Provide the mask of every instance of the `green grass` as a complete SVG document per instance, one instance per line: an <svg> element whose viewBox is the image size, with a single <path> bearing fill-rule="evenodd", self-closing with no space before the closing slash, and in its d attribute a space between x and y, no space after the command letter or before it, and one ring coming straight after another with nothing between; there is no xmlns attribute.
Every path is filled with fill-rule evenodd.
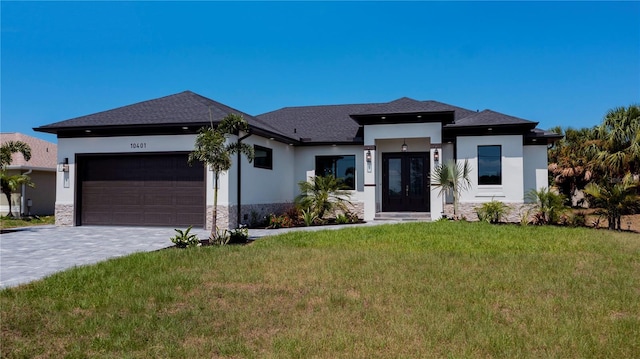
<svg viewBox="0 0 640 359"><path fill-rule="evenodd" d="M23 227L42 225L48 225L55 224L55 216L42 216L38 219L34 218L30 220L20 219L3 216L0 219L0 229L5 229Z"/></svg>
<svg viewBox="0 0 640 359"><path fill-rule="evenodd" d="M134 255L60 273L44 280L0 292L2 358L40 357L179 358L453 358L475 357L638 358L640 346L640 235L579 228L529 227L456 222L437 222L350 228L338 231L302 232L262 239L248 246L206 247L182 250L174 249Z"/></svg>

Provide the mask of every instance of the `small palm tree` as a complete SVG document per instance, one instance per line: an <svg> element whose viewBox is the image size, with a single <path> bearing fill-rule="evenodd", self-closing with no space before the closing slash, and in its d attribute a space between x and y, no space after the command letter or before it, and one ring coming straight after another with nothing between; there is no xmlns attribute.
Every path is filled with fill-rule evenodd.
<svg viewBox="0 0 640 359"><path fill-rule="evenodd" d="M599 208L597 213L608 218L608 228L612 230L621 230L621 219L622 215L632 214L640 210L640 196L636 190L640 185L629 172L621 181L614 183L610 182L606 185L600 185L594 182L588 184L584 190L588 197L590 204Z"/></svg>
<svg viewBox="0 0 640 359"><path fill-rule="evenodd" d="M29 145L21 141L7 141L0 146L0 185L2 193L6 196L9 206L9 211L8 216L12 218L11 198L11 194L16 191L23 183L34 188L34 184L27 175L8 175L6 172L6 167L10 165L12 161L12 155L15 153L21 153L26 161L29 161L31 157L31 150Z"/></svg>
<svg viewBox="0 0 640 359"><path fill-rule="evenodd" d="M298 183L301 193L295 200L298 205L306 211L310 211L316 214L318 218L323 219L325 214L332 213L337 209L347 212L348 209L347 204L352 203L349 201L350 193L346 188L345 184L340 180L331 175L325 176L316 176L307 181L302 181Z"/></svg>
<svg viewBox="0 0 640 359"><path fill-rule="evenodd" d="M546 187L544 187L537 190L533 189L526 194L525 198L530 201L535 203L537 211L536 218L538 224L554 224L559 222L561 217L567 210L564 196L551 190Z"/></svg>
<svg viewBox="0 0 640 359"><path fill-rule="evenodd" d="M195 148L189 155L188 160L190 164L194 161L199 161L205 163L214 172L214 197L211 234L210 240L214 240L217 235L217 218L218 184L220 175L230 169L232 164L231 155L238 153L243 153L251 163L255 155L253 147L245 143L239 142L233 142L227 143L227 138L231 135L239 133L239 131L247 131L249 126L245 119L240 115L234 114L228 114L215 128L212 121L210 126L202 128L195 141Z"/></svg>
<svg viewBox="0 0 640 359"><path fill-rule="evenodd" d="M457 162L450 160L435 167L431 177L431 185L440 189L439 194L444 199L444 195L453 195L454 213L454 217L456 217L458 213L458 208L459 198L462 192L471 188L471 182L469 176L471 171L471 167L466 159L463 163Z"/></svg>

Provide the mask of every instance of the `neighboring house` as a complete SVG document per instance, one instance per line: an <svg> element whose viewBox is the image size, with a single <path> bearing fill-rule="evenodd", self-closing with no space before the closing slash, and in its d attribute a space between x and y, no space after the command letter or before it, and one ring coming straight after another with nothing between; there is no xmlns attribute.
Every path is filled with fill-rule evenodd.
<svg viewBox="0 0 640 359"><path fill-rule="evenodd" d="M7 175L25 174L30 177L36 187L22 186L16 193L12 193L12 211L15 216L26 215L54 215L56 196L56 174L57 148L56 144L43 140L19 133L0 133L0 142L19 141L26 143L31 149L31 159L26 162L21 153L14 153L11 164L7 168ZM3 193L0 197L0 214L4 216L9 212L9 206ZM30 202L32 207L27 207Z"/></svg>
<svg viewBox="0 0 640 359"><path fill-rule="evenodd" d="M528 190L547 186L547 144L557 139L557 135L534 128L537 123L487 110L477 112L433 101L420 101L404 98L386 103L288 107L255 117L189 91L47 125L34 130L58 135L58 163L66 164L64 172L58 172L56 208L56 222L61 225L145 225L210 227L212 173L199 164L187 165L187 155L193 148L198 129L231 113L243 115L250 125L250 132L236 135L229 141L242 141L255 147L256 159L252 164L239 155L229 172L221 177L218 204L218 223L220 227L232 226L288 208L298 193L297 183L317 174L332 174L345 180L352 191L354 209L365 221L383 217L389 213L438 219L448 209L437 189L430 186L430 170L440 162L450 159L468 159L473 169L471 176L472 189L464 193L460 202L464 213L469 213L480 203L496 199L513 206L521 205Z"/></svg>

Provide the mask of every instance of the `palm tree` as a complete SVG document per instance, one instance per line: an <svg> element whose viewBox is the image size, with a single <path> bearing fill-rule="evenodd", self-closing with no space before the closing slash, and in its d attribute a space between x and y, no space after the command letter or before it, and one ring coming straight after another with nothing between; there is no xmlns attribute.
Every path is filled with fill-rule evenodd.
<svg viewBox="0 0 640 359"><path fill-rule="evenodd" d="M533 189L526 194L525 197L528 201L534 202L536 207L537 212L535 218L536 224L555 224L559 222L561 217L567 210L567 208L564 204L565 200L563 195L555 192L545 187L544 187L537 190Z"/></svg>
<svg viewBox="0 0 640 359"><path fill-rule="evenodd" d="M9 211L6 217L13 217L11 199L11 194L17 191L23 183L24 184L32 188L36 186L31 180L28 175L21 174L8 176L3 172L0 177L1 189L2 193L6 196L9 206Z"/></svg>
<svg viewBox="0 0 640 359"><path fill-rule="evenodd" d="M337 208L346 212L348 209L346 205L349 204L350 192L346 190L346 185L340 180L331 175L325 176L315 176L309 181L302 181L298 183L301 193L296 198L296 203L302 208L315 214L318 218L323 219L326 212L332 212Z"/></svg>
<svg viewBox="0 0 640 359"><path fill-rule="evenodd" d="M12 217L11 198L11 194L16 191L23 184L33 187L35 186L28 176L22 174L9 176L6 172L6 167L10 165L12 161L12 155L15 153L21 153L26 161L29 161L31 157L31 150L29 145L21 141L7 141L0 146L0 186L2 193L4 193L7 199L9 206L9 212L7 216Z"/></svg>
<svg viewBox="0 0 640 359"><path fill-rule="evenodd" d="M636 190L640 185L633 177L630 172L620 181L610 181L605 185L600 185L593 182L588 184L585 188L584 192L589 196L589 202L600 209L595 213L608 217L608 228L612 230L621 229L621 219L622 215L632 214L640 210L640 196Z"/></svg>
<svg viewBox="0 0 640 359"><path fill-rule="evenodd" d="M598 151L599 145L596 128L585 128L579 129L567 128L564 130L559 126L551 129L550 131L563 135L562 139L552 144L548 151L548 167L551 182L559 189L559 191L572 201L572 204L578 204L574 199L587 183L593 179L597 174L597 165L595 155Z"/></svg>
<svg viewBox="0 0 640 359"><path fill-rule="evenodd" d="M597 159L601 169L609 178L623 178L627 173L636 174L640 174L640 105L632 105L628 107L620 107L612 109L607 113L603 122L597 129L599 139L601 140L601 149L597 154Z"/></svg>
<svg viewBox="0 0 640 359"><path fill-rule="evenodd" d="M241 115L233 114L227 114L215 128L213 122L207 127L203 127L196 138L194 150L189 155L188 160L190 164L194 161L199 161L205 163L213 171L214 177L214 197L211 234L210 240L214 240L217 235L217 218L218 184L220 175L230 169L232 164L231 155L238 153L244 154L251 163L255 155L253 147L245 143L239 142L227 142L228 137L241 131L246 132L250 128L247 122Z"/></svg>
<svg viewBox="0 0 640 359"><path fill-rule="evenodd" d="M459 198L462 192L471 188L471 182L469 176L471 171L471 167L466 159L463 163L457 162L450 160L435 167L432 174L431 183L432 186L440 188L439 195L443 197L446 195L453 195L454 213L454 217L456 217L458 212L458 206Z"/></svg>
<svg viewBox="0 0 640 359"><path fill-rule="evenodd" d="M0 169L5 170L7 166L11 164L12 160L12 155L15 153L21 153L26 161L29 161L31 157L31 150L29 145L21 141L7 141L0 146Z"/></svg>

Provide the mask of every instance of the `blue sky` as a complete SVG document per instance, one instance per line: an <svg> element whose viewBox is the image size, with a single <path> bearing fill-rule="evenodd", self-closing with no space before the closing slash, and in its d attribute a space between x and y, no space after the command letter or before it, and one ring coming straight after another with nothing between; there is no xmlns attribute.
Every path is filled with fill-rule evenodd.
<svg viewBox="0 0 640 359"><path fill-rule="evenodd" d="M1 2L1 131L24 133L56 142L55 136L31 131L35 127L179 92L187 89L254 115L289 106L374 102L386 102L405 96L420 100L435 100L471 109L490 109L537 122L544 130L554 126L590 127L599 124L608 109L640 102L640 2L214 2Z"/></svg>

